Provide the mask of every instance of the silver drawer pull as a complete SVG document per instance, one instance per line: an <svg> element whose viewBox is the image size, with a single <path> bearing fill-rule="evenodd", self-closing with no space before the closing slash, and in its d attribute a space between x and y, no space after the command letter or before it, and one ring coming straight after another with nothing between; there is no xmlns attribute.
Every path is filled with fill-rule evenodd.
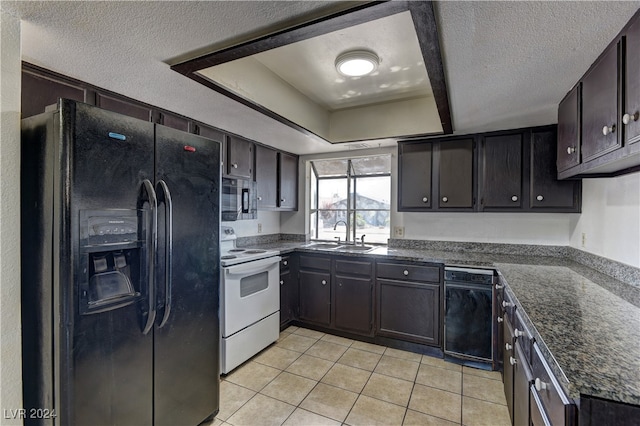
<svg viewBox="0 0 640 426"><path fill-rule="evenodd" d="M517 202L518 200L518 196L514 195L511 197L511 199L513 202Z"/></svg>
<svg viewBox="0 0 640 426"><path fill-rule="evenodd" d="M326 285L327 281L326 283L326 280L322 280L321 282L323 286Z"/></svg>
<svg viewBox="0 0 640 426"><path fill-rule="evenodd" d="M525 333L521 330L518 330L517 327L514 331L514 336L516 337L520 337L524 336Z"/></svg>
<svg viewBox="0 0 640 426"><path fill-rule="evenodd" d="M542 381L538 378L536 378L534 384L535 382L535 386L536 390L540 392L540 391L548 389L548 384Z"/></svg>
<svg viewBox="0 0 640 426"><path fill-rule="evenodd" d="M570 155L576 152L576 148L572 146L567 148L567 154Z"/></svg>
<svg viewBox="0 0 640 426"><path fill-rule="evenodd" d="M627 125L633 122L638 120L639 114L638 112L637 112L633 114L627 113L623 115L622 120L625 125Z"/></svg>
<svg viewBox="0 0 640 426"><path fill-rule="evenodd" d="M543 201L544 199L545 198L541 195L538 195L536 198L537 201Z"/></svg>
<svg viewBox="0 0 640 426"><path fill-rule="evenodd" d="M232 167L237 169L238 168L238 164L236 163L234 163L233 162Z"/></svg>
<svg viewBox="0 0 640 426"><path fill-rule="evenodd" d="M511 365L515 365L517 362L517 361L514 357L510 357L509 360L509 361Z"/></svg>
<svg viewBox="0 0 640 426"><path fill-rule="evenodd" d="M505 349L506 351L510 351L513 347L511 344L507 343L505 343Z"/></svg>
<svg viewBox="0 0 640 426"><path fill-rule="evenodd" d="M448 197L444 196L446 197L442 197L442 201L445 203L449 202L448 201Z"/></svg>
<svg viewBox="0 0 640 426"><path fill-rule="evenodd" d="M425 204L426 203L428 202L428 197L423 197L422 200Z"/></svg>
<svg viewBox="0 0 640 426"><path fill-rule="evenodd" d="M497 322L499 323L501 323L505 320L501 317L497 317Z"/></svg>
<svg viewBox="0 0 640 426"><path fill-rule="evenodd" d="M616 127L616 125L614 124L610 126L605 125L602 130L603 135L606 136L610 134L615 133Z"/></svg>
<svg viewBox="0 0 640 426"><path fill-rule="evenodd" d="M497 290L503 289L504 287L504 285L498 284L496 284L495 287Z"/></svg>
<svg viewBox="0 0 640 426"><path fill-rule="evenodd" d="M404 276L408 276L409 275L409 271L408 270L404 270L403 273Z"/></svg>
<svg viewBox="0 0 640 426"><path fill-rule="evenodd" d="M514 306L514 304L506 301L503 301L502 304L503 308L506 308Z"/></svg>
<svg viewBox="0 0 640 426"><path fill-rule="evenodd" d="M283 261L283 263L285 266L288 265L288 261L284 260L286 261Z"/></svg>
<svg viewBox="0 0 640 426"><path fill-rule="evenodd" d="M283 285L284 281L282 280L280 280L280 285Z"/></svg>

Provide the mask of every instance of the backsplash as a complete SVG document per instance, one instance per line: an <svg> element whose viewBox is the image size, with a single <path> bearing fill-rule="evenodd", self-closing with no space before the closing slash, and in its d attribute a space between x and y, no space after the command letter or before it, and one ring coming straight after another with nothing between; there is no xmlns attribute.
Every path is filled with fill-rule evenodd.
<svg viewBox="0 0 640 426"><path fill-rule="evenodd" d="M567 255L566 251L568 247L564 246L531 245L523 244L488 243L447 241L417 240L401 239L388 239L388 246L392 248L419 249L442 251L451 251L472 252L496 254L524 255L533 256L564 257Z"/></svg>
<svg viewBox="0 0 640 426"><path fill-rule="evenodd" d="M308 236L304 234L268 234L264 235L259 235L243 237L237 237L236 243L238 247L246 247L261 244L266 244L275 243L279 241L300 242L304 242L308 240Z"/></svg>
<svg viewBox="0 0 640 426"><path fill-rule="evenodd" d="M572 247L567 247L567 252L566 257L574 261L589 267L625 283L640 289L640 268L635 267L580 250Z"/></svg>

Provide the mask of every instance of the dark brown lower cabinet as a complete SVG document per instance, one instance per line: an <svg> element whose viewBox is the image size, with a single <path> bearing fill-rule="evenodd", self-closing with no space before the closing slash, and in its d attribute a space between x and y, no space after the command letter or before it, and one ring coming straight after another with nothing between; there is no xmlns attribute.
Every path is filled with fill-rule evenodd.
<svg viewBox="0 0 640 426"><path fill-rule="evenodd" d="M335 328L360 334L371 335L373 330L373 287L371 278L360 278L336 275L334 282L334 302L333 306L334 322Z"/></svg>
<svg viewBox="0 0 640 426"><path fill-rule="evenodd" d="M580 403L579 422L580 426L599 426L604 425L627 426L637 426L640 422L640 406L627 404L590 397L580 397Z"/></svg>
<svg viewBox="0 0 640 426"><path fill-rule="evenodd" d="M438 346L440 342L440 284L377 279L378 313L378 335L409 341L422 344Z"/></svg>
<svg viewBox="0 0 640 426"><path fill-rule="evenodd" d="M505 395L510 418L513 419L514 392L514 371L512 363L515 358L514 349L513 345L514 341L513 337L514 335L513 329L509 315L503 315L503 340L504 344L503 361L504 368L503 375L503 382Z"/></svg>
<svg viewBox="0 0 640 426"><path fill-rule="evenodd" d="M300 311L299 316L301 321L306 321L325 326L329 326L331 322L331 276L329 272L321 272L300 270L299 277L299 297Z"/></svg>
<svg viewBox="0 0 640 426"><path fill-rule="evenodd" d="M529 363L519 341L516 341L514 348L515 362L513 366L513 426L525 426L529 425L530 413L530 406L529 389L533 379Z"/></svg>

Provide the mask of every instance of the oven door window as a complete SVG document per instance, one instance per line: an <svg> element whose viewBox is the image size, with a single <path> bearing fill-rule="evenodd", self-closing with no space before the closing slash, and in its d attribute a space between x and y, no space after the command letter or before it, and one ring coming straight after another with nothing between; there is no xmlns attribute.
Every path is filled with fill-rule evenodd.
<svg viewBox="0 0 640 426"><path fill-rule="evenodd" d="M247 297L259 292L267 289L269 284L268 279L268 272L266 271L256 274L241 278L240 283L240 297L243 298Z"/></svg>

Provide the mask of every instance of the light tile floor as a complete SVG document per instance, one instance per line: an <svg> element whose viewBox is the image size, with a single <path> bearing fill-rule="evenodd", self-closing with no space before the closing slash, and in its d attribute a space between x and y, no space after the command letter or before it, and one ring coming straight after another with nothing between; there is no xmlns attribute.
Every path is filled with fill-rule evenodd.
<svg viewBox="0 0 640 426"><path fill-rule="evenodd" d="M506 426L510 424L500 373L464 367L436 358L351 340L298 327L289 327L281 333L279 340L225 377L221 379L220 412L210 425L256 425L427 425Z"/></svg>

